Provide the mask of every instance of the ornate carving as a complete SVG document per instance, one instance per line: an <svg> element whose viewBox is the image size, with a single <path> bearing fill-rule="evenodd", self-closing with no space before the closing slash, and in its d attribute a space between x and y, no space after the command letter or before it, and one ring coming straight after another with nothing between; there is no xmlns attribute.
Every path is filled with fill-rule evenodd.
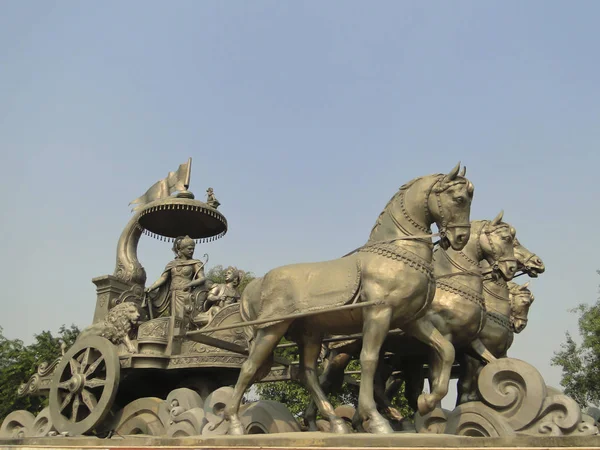
<svg viewBox="0 0 600 450"><path fill-rule="evenodd" d="M472 436L511 436L515 434L560 436L567 435L588 435L597 434L598 430L593 423L593 419L583 418L579 407L575 401L552 388L547 387L538 371L530 365L520 360L509 358L503 358L489 364L482 370L478 380L478 385L482 400L462 404L449 414L445 433Z"/></svg>
<svg viewBox="0 0 600 450"><path fill-rule="evenodd" d="M19 410L11 413L5 418L0 427L0 438L22 438L31 436L33 433L33 425L35 421L35 417L29 411Z"/></svg>
<svg viewBox="0 0 600 450"><path fill-rule="evenodd" d="M124 435L143 434L155 436L163 436L169 421L168 416L168 407L165 401L161 399L152 397L144 397L136 400L128 404L120 411L116 414L113 428L118 435Z"/></svg>
<svg viewBox="0 0 600 450"><path fill-rule="evenodd" d="M225 367L239 367L245 362L246 358L242 356L224 355L209 355L205 356L176 356L171 358L169 364L168 368L183 367L217 366L218 365Z"/></svg>
<svg viewBox="0 0 600 450"><path fill-rule="evenodd" d="M447 419L450 411L437 407L431 412L424 416L422 416L417 412L414 419L415 424L415 428L418 433L439 434L444 434L446 429Z"/></svg>
<svg viewBox="0 0 600 450"><path fill-rule="evenodd" d="M30 377L30 379L25 383L20 385L17 391L17 396L34 395L41 395L39 394L47 395L51 379L56 368L62 358L60 357L50 363L44 362L39 365L36 373Z"/></svg>
<svg viewBox="0 0 600 450"><path fill-rule="evenodd" d="M466 436L492 437L507 436L512 436L516 433L503 417L491 408L479 402L471 402L459 406L449 414L448 420L446 426L445 433Z"/></svg>
<svg viewBox="0 0 600 450"><path fill-rule="evenodd" d="M478 383L479 391L484 402L505 418L511 427L515 430L519 430L528 424L538 416L546 395L546 386L543 379L537 370L523 361L511 358L502 358L484 367L479 376Z"/></svg>
<svg viewBox="0 0 600 450"><path fill-rule="evenodd" d="M155 319L141 324L138 329L138 341L150 342L167 343L168 340L170 317L163 317L161 318Z"/></svg>
<svg viewBox="0 0 600 450"><path fill-rule="evenodd" d="M143 297L144 293L143 286L136 284L129 289L122 293L118 298L114 299L111 306L113 307L120 304L127 302L135 303L141 305L143 301Z"/></svg>
<svg viewBox="0 0 600 450"><path fill-rule="evenodd" d="M108 301L109 295L110 294L106 293L101 295L98 297L98 304L100 307L104 307Z"/></svg>

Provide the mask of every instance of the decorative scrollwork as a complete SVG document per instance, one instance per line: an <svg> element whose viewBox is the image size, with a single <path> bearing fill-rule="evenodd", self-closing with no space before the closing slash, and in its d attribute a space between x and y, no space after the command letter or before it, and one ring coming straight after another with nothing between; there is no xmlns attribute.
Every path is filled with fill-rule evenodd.
<svg viewBox="0 0 600 450"><path fill-rule="evenodd" d="M531 435L548 435L553 436L572 435L591 435L599 433L597 429L592 421L582 421L582 415L579 406L574 400L567 396L562 394L550 395L545 398L540 412L534 421L524 429L520 430L520 433Z"/></svg>
<svg viewBox="0 0 600 450"><path fill-rule="evenodd" d="M506 419L491 408L479 402L469 402L461 405L450 413L446 426L445 433L464 436L481 437L488 437L511 436L516 434Z"/></svg>
<svg viewBox="0 0 600 450"><path fill-rule="evenodd" d="M41 377L44 377L52 374L61 360L61 357L59 357L56 359L51 363L44 362L39 365L37 370L37 374Z"/></svg>
<svg viewBox="0 0 600 450"><path fill-rule="evenodd" d="M484 367L478 379L478 385L481 396L484 402L505 418L513 430L518 430L528 425L537 417L547 394L546 386L542 377L535 368L521 360L510 358L502 358Z"/></svg>
<svg viewBox="0 0 600 450"><path fill-rule="evenodd" d="M578 405L575 401L556 389L546 386L540 374L535 368L521 360L509 358L503 358L489 364L482 370L478 381L478 385L483 402L476 401L463 404L450 413L446 426L445 433L469 436L511 436L517 434L540 436L595 435L598 431L593 418L582 414Z"/></svg>
<svg viewBox="0 0 600 450"><path fill-rule="evenodd" d="M437 407L431 412L424 416L421 415L417 412L415 416L415 428L418 433L439 434L444 434L446 428L448 417L450 411Z"/></svg>
<svg viewBox="0 0 600 450"><path fill-rule="evenodd" d="M5 418L0 427L0 438L20 438L32 436L33 425L35 421L35 418L32 413L24 410L19 410L11 413Z"/></svg>

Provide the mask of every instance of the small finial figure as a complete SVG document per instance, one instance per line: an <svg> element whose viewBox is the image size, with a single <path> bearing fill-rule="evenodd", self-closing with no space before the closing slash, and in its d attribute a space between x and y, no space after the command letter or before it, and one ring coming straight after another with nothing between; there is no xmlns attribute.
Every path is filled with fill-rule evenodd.
<svg viewBox="0 0 600 450"><path fill-rule="evenodd" d="M207 204L212 208L217 209L220 204L220 203L217 199L214 194L213 188L209 187L206 192L207 192Z"/></svg>

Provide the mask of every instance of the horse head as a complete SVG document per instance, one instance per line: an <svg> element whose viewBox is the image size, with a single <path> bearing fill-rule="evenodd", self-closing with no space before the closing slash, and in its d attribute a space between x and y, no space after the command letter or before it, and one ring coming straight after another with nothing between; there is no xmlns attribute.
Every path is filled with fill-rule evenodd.
<svg viewBox="0 0 600 450"><path fill-rule="evenodd" d="M503 212L501 211L496 218L491 221L485 221L478 234L477 243L481 252L480 260L485 259L495 271L499 271L505 280L511 280L517 271L518 265L514 250L514 242L516 231L513 227L506 223L502 222Z"/></svg>
<svg viewBox="0 0 600 450"><path fill-rule="evenodd" d="M447 175L439 175L427 194L426 203L428 209L440 232L440 246L445 250L451 247L455 250L462 250L470 239L470 212L474 189L473 185L466 177L466 166L459 175L460 161Z"/></svg>
<svg viewBox="0 0 600 450"><path fill-rule="evenodd" d="M529 309L534 300L534 296L528 288L529 282L525 283L524 285L520 285L513 282L509 282L509 293L511 313L510 314L510 323L512 328L515 333L519 333L526 327L528 320L528 315Z"/></svg>
<svg viewBox="0 0 600 450"><path fill-rule="evenodd" d="M519 264L518 270L521 270L531 278L536 278L540 274L545 272L545 266L541 258L527 249L515 238L514 241L514 252Z"/></svg>

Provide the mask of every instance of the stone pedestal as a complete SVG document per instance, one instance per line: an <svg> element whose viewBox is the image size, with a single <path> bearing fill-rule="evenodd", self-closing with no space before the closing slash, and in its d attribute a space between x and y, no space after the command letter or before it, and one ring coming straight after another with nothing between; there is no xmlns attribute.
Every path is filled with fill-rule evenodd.
<svg viewBox="0 0 600 450"><path fill-rule="evenodd" d="M112 275L99 276L91 280L96 285L97 297L97 301L92 324L96 323L104 319L109 310L117 304L117 300L126 292L130 291L137 285L126 283Z"/></svg>

